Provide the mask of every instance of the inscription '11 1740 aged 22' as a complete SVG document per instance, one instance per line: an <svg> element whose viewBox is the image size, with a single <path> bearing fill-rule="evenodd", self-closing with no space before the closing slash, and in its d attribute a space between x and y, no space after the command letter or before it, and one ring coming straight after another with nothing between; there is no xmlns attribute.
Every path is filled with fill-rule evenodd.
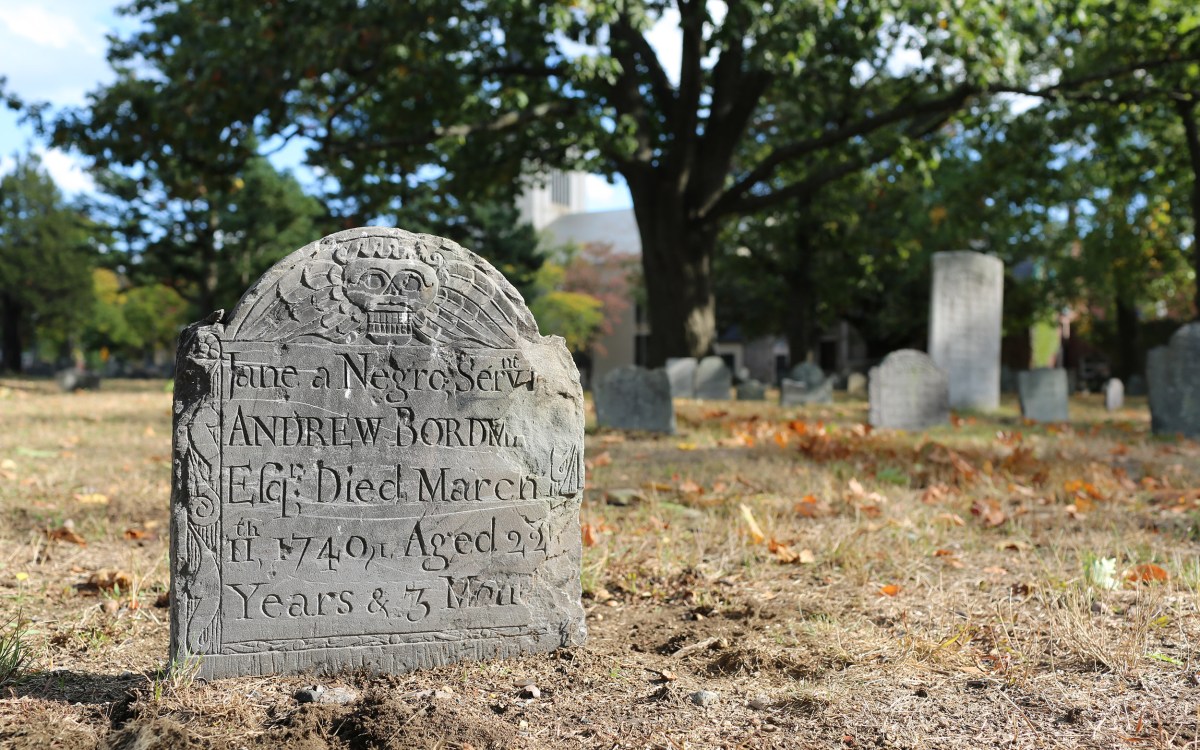
<svg viewBox="0 0 1200 750"><path fill-rule="evenodd" d="M199 656L202 677L354 667L396 671L579 644L585 633L580 603L578 510L582 494L583 410L577 371L561 339L542 337L522 301L504 278L482 259L444 239L385 229L362 229L336 234L295 252L264 275L229 315L191 326L181 339L175 401L175 464L172 511L172 658Z"/></svg>

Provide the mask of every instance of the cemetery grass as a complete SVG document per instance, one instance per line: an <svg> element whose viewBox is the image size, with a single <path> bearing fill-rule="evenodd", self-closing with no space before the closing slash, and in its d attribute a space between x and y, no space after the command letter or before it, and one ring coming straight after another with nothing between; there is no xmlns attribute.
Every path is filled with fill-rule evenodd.
<svg viewBox="0 0 1200 750"><path fill-rule="evenodd" d="M166 670L167 507L170 476L170 398L160 381L106 383L102 393L59 394L45 381L0 381L0 699L0 746L77 748L226 747L230 748L859 747L1189 747L1198 744L1200 585L1200 447L1193 441L1150 438L1142 398L1110 416L1097 395L1072 399L1072 425L1024 425L1008 400L996 416L957 415L953 424L920 435L867 430L865 401L840 399L833 406L784 409L769 403L679 401L679 435L653 436L590 430L587 437L588 487L581 511L588 641L581 649L491 663L469 663L403 676L265 677L198 683L184 664ZM312 682L352 688L359 697L348 705L298 704L293 693ZM715 693L715 703L696 705L696 691Z"/></svg>

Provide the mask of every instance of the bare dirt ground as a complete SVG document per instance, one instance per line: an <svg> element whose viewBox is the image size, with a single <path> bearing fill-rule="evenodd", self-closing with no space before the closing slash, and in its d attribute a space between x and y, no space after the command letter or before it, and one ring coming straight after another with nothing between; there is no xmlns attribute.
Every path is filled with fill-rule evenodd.
<svg viewBox="0 0 1200 750"><path fill-rule="evenodd" d="M1192 747L1200 743L1199 587L1200 444L1149 438L1143 399L1110 416L1095 396L1075 399L1070 427L1022 424L1011 403L993 417L961 415L952 425L921 435L868 431L862 400L803 410L762 403L679 402L680 434L669 438L596 432L587 438L589 478L583 509L584 583L590 637L583 649L493 663L467 664L403 676L272 677L197 683L183 669L165 670L166 609L170 399L161 382L107 383L102 393L63 395L44 382L11 380L0 387L0 633L0 746L76 748L765 748ZM293 695L313 682L356 691L348 705L300 704ZM4 680L5 651L18 635L29 659L16 677Z"/></svg>

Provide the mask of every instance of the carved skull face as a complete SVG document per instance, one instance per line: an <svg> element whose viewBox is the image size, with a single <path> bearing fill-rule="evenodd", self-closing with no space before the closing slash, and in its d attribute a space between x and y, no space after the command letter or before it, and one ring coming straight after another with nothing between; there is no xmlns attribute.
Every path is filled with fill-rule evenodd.
<svg viewBox="0 0 1200 750"><path fill-rule="evenodd" d="M434 270L422 261L408 259L358 258L346 264L344 292L348 300L368 314L368 335L375 340L411 336L413 321L419 322L425 308L431 304L436 295L438 284Z"/></svg>

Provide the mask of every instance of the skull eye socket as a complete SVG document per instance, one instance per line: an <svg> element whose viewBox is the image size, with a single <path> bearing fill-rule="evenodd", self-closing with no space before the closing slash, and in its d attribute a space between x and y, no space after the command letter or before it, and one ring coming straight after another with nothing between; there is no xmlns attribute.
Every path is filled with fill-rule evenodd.
<svg viewBox="0 0 1200 750"><path fill-rule="evenodd" d="M378 292L386 288L390 281L390 279L386 273L381 270L376 269L372 269L363 274L358 283L369 292Z"/></svg>

